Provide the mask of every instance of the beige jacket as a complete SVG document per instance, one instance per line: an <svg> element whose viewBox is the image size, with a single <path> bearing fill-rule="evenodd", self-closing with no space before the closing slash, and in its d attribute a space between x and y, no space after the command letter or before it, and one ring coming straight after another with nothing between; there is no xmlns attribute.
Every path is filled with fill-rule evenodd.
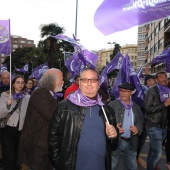
<svg viewBox="0 0 170 170"><path fill-rule="evenodd" d="M29 101L30 95L25 95L23 99L21 100L19 105L17 109L15 111L9 118L7 124L8 125L14 127L16 127L18 123L19 120L19 130L22 130L23 126L26 113L27 107ZM1 95L0 102L0 119L7 117L8 113L14 108L16 104L16 100L12 98L14 97L12 96L11 95L12 99L12 103L10 108L7 108L7 101L9 97L10 96L8 90L7 92L3 92Z"/></svg>

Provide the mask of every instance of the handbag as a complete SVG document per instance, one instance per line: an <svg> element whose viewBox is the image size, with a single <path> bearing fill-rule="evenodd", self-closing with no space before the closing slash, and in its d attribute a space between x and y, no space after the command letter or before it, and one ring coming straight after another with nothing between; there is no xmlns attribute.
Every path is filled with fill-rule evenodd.
<svg viewBox="0 0 170 170"><path fill-rule="evenodd" d="M20 100L18 100L15 106L12 111L8 113L8 114L5 118L1 119L0 120L0 128L2 128L6 127L9 117L13 114L18 107L20 102Z"/></svg>

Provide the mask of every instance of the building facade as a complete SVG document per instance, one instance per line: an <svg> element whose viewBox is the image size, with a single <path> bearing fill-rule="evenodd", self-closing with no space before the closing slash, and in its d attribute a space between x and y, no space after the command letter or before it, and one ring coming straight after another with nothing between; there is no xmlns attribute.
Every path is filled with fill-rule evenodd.
<svg viewBox="0 0 170 170"><path fill-rule="evenodd" d="M17 48L30 47L35 47L34 40L30 40L26 38L20 37L22 36L11 35L11 52L14 52ZM0 53L0 66L4 61L6 56L5 55Z"/></svg>
<svg viewBox="0 0 170 170"><path fill-rule="evenodd" d="M140 64L145 65L144 72L146 74L151 74L165 69L165 65L163 64L153 65L152 62L153 58L157 56L159 54L165 49L169 48L170 46L170 17L165 19L153 22L138 28L138 53L137 64L139 68ZM141 49L141 47L139 43L140 39L141 36L143 38L142 42L144 46L145 43L145 47L143 51L143 45ZM143 32L141 31L142 29L143 31ZM145 59L144 57L145 55Z"/></svg>
<svg viewBox="0 0 170 170"><path fill-rule="evenodd" d="M136 71L137 69L137 44L128 44L121 46L120 52L123 56L127 55L125 54L128 53L128 55L133 66Z"/></svg>

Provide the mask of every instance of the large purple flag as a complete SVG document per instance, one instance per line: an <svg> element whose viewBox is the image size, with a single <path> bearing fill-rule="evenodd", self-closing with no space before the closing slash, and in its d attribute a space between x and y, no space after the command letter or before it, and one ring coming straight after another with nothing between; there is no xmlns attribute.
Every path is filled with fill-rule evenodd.
<svg viewBox="0 0 170 170"><path fill-rule="evenodd" d="M32 74L28 77L30 78L35 77L36 79L40 79L43 74L49 69L48 63L45 63L33 69Z"/></svg>
<svg viewBox="0 0 170 170"><path fill-rule="evenodd" d="M0 68L0 73L4 72L3 71L7 70L7 64L3 64Z"/></svg>
<svg viewBox="0 0 170 170"><path fill-rule="evenodd" d="M18 68L14 69L18 72L27 73L29 72L28 68L29 70L29 64L27 64L29 63L25 64L23 68Z"/></svg>
<svg viewBox="0 0 170 170"><path fill-rule="evenodd" d="M136 90L132 96L132 99L138 104L142 107L143 106L144 92L141 85L136 72L135 71L128 55L127 53L124 59L118 74L115 82L112 89L112 92L115 97L118 97L119 95L119 90L118 85L124 82L128 82L134 85L134 86Z"/></svg>
<svg viewBox="0 0 170 170"><path fill-rule="evenodd" d="M169 66L170 62L170 48L163 50L159 55L153 58L152 63L153 64L165 63L166 71L169 72L170 72L170 64Z"/></svg>
<svg viewBox="0 0 170 170"><path fill-rule="evenodd" d="M0 53L1 53L5 55L10 55L11 51L11 47L10 32L10 20L0 20Z"/></svg>
<svg viewBox="0 0 170 170"><path fill-rule="evenodd" d="M121 69L120 68L122 64L123 59L125 58L123 56L119 51L113 59L112 59L110 63L108 63L102 72L100 78L100 85L102 85L102 83L106 82L106 84L108 80L107 75L108 74L113 71L117 69Z"/></svg>
<svg viewBox="0 0 170 170"><path fill-rule="evenodd" d="M77 41L75 38L73 39L61 34L59 34L55 36L50 36L56 39L58 39L66 41L72 44L74 48L75 51L72 57L71 58L65 61L65 65L72 75L72 76L80 73L81 70L87 66L93 68L95 68L96 62L97 64L98 57L97 55L89 51L79 43ZM69 66L69 63L73 64ZM74 67L71 66L74 65Z"/></svg>
<svg viewBox="0 0 170 170"><path fill-rule="evenodd" d="M156 20L167 17L170 15L170 4L169 0L117 0L104 0L97 10L94 16L94 23L98 30L99 29L104 35L108 35L118 31L120 31L128 29L132 27Z"/></svg>

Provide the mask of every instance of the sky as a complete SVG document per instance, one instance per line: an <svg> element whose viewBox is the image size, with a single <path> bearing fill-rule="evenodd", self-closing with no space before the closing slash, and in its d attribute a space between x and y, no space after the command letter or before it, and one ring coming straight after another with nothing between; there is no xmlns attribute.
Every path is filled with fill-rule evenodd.
<svg viewBox="0 0 170 170"><path fill-rule="evenodd" d="M11 34L21 36L28 39L34 40L34 42L36 45L40 39L41 41L40 32L40 25L45 24L47 25L51 23L57 23L60 27L64 27L66 31L65 31L64 35L68 36L68 37L72 38L75 33L76 4L76 0L5 0L1 3L0 16L0 20L10 19L11 29ZM128 44L137 44L137 27L134 27L128 30L117 32L110 35L105 36L95 27L94 22L94 16L95 12L103 0L78 0L77 30L77 38L81 40L79 41L83 46L89 50L100 50L104 48L109 49L115 45L107 44L107 42L116 42L122 46ZM114 24L119 24L118 22Z"/></svg>

